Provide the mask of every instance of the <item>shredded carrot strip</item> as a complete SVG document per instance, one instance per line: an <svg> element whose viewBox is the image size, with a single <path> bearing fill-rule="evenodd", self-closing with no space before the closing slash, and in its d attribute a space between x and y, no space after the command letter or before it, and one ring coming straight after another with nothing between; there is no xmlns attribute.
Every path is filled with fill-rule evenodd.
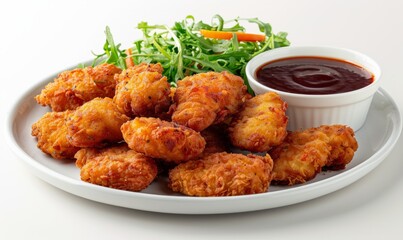
<svg viewBox="0 0 403 240"><path fill-rule="evenodd" d="M126 64L126 67L133 67L135 65L132 56L131 58L132 52L133 51L129 48L127 49L125 50L127 51L125 51L128 57L127 56L125 60Z"/></svg>
<svg viewBox="0 0 403 240"><path fill-rule="evenodd" d="M231 32L219 31L203 30L204 29L200 30L201 35L207 38L223 39L227 39L228 40L232 38L234 33L235 34L237 35L238 41L264 41L266 37L265 35L260 34L256 34L240 32Z"/></svg>

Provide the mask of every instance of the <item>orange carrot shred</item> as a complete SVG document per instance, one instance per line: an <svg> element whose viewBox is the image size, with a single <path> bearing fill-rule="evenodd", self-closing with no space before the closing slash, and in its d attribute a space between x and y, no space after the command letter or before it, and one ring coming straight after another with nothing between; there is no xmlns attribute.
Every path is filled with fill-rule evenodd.
<svg viewBox="0 0 403 240"><path fill-rule="evenodd" d="M200 30L201 35L207 38L224 39L228 40L232 39L234 33L235 34L237 35L238 41L251 41L249 42L264 41L266 37L267 36L260 34L256 34L240 32L233 32L219 31L203 30L204 29Z"/></svg>

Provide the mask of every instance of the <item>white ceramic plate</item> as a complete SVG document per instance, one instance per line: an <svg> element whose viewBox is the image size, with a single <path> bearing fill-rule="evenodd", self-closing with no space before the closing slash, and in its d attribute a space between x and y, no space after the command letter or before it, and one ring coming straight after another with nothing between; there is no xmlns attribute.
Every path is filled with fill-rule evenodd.
<svg viewBox="0 0 403 240"><path fill-rule="evenodd" d="M19 97L12 107L6 122L6 137L10 147L15 153L38 177L51 184L70 193L95 201L107 204L148 211L168 213L191 214L209 214L242 212L266 209L289 205L313 199L335 191L344 187L361 178L375 168L391 151L398 139L402 128L401 116L397 107L393 100L384 90L380 89L375 95L365 125L355 134L359 144L359 148L352 162L343 171L336 171L322 172L314 179L305 184L289 187L278 187L272 186L267 193L251 195L228 197L188 197L173 193L167 188L165 180L161 178L156 181L145 190L141 192L132 192L112 189L82 182L79 177L79 171L72 162L57 161L43 154L36 146L36 139L31 136L31 125L39 119L48 109L37 104L34 98L47 83L53 80L55 76L50 76Z"/></svg>

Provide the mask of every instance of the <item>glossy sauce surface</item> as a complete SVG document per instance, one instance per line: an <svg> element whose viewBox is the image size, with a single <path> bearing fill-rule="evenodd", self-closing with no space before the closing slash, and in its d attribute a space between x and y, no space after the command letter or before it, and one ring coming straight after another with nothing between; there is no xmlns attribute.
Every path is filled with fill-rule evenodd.
<svg viewBox="0 0 403 240"><path fill-rule="evenodd" d="M305 94L330 94L347 92L362 88L372 83L374 79L374 75L364 68L349 62L337 59L320 57L306 57L293 57L281 59L263 64L256 70L256 75L258 82L271 88L286 92Z"/></svg>

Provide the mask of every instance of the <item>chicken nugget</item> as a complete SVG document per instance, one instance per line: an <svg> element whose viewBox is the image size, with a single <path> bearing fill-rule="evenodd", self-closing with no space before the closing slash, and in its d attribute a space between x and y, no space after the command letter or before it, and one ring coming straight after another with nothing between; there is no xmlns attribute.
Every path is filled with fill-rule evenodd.
<svg viewBox="0 0 403 240"><path fill-rule="evenodd" d="M120 130L121 125L131 119L119 111L117 107L113 102L111 98L95 98L76 109L66 120L67 130L67 136L71 144L77 147L102 147L109 143L119 142L124 139Z"/></svg>
<svg viewBox="0 0 403 240"><path fill-rule="evenodd" d="M36 137L38 141L37 144L38 148L55 159L73 159L74 155L80 148L74 146L68 141L67 136L67 127L65 124L65 119L72 112L68 110L63 112L48 112L43 115L39 120L32 125L32 130L31 135Z"/></svg>
<svg viewBox="0 0 403 240"><path fill-rule="evenodd" d="M172 121L191 128L197 131L202 131L211 125L223 122L227 116L234 114L238 112L245 100L251 96L247 93L247 88L242 78L227 72L209 72L207 73L202 73L189 76L177 82L177 88L174 97L174 105L172 105Z"/></svg>
<svg viewBox="0 0 403 240"><path fill-rule="evenodd" d="M136 117L136 118L123 124L121 128L124 139L128 144L130 148L138 152L144 153L147 156L164 160L164 161L177 163L190 160L195 158L203 152L206 143L203 137L197 132L189 128L170 122L165 121L155 118Z"/></svg>
<svg viewBox="0 0 403 240"><path fill-rule="evenodd" d="M243 108L233 119L228 130L231 143L238 148L254 152L263 152L267 151L272 147L278 145L283 141L287 134L286 126L287 128L288 119L285 113L287 108L287 104L280 97L277 93L270 92L269 92L256 96L246 101Z"/></svg>
<svg viewBox="0 0 403 240"><path fill-rule="evenodd" d="M139 116L152 117L156 117L165 112L167 112L171 104L170 92L171 94L170 85L166 77L162 76L160 72L145 71L134 74L130 72L129 68L116 77L120 79L116 87L116 93L113 99L120 111L131 117Z"/></svg>
<svg viewBox="0 0 403 240"><path fill-rule="evenodd" d="M302 142L306 142L313 139L321 139L327 143L331 148L330 156L326 165L325 168L329 170L337 170L344 169L347 164L350 163L354 156L355 151L358 149L358 143L355 137L354 131L351 127L343 125L339 125L323 125L316 128L311 128L295 134L297 136L291 137L292 141L296 143Z"/></svg>
<svg viewBox="0 0 403 240"><path fill-rule="evenodd" d="M78 68L73 70L65 71L59 74L57 78L52 82L46 85L39 95L35 96L36 103L46 106L50 106L53 111L62 111L75 109L85 103L97 97L108 97L112 98L114 96L116 83L114 79L114 75L121 72L121 69L111 64L102 64L95 67Z"/></svg>
<svg viewBox="0 0 403 240"><path fill-rule="evenodd" d="M339 170L344 168L353 158L355 152L359 147L354 135L354 131L350 127L342 125L325 125L315 128L311 128L301 131L289 132L283 143L270 150L269 153L272 157L274 162L273 175L273 183L279 184L293 185L299 183L303 183L314 178L316 174L324 169L329 170Z"/></svg>
<svg viewBox="0 0 403 240"><path fill-rule="evenodd" d="M273 162L269 155L261 156L251 154L247 155L232 153L215 153L198 160L194 160L179 164L169 172L169 186L173 191L182 193L186 195L195 196L230 196L252 194L262 193L267 191L269 187L271 179L271 171L273 166Z"/></svg>
<svg viewBox="0 0 403 240"><path fill-rule="evenodd" d="M80 168L80 176L83 181L107 187L124 190L133 191L140 191L148 187L157 176L157 165L153 159L135 151L130 149L126 144L120 144L122 145L106 148L84 148L80 150L75 154L76 162L76 166Z"/></svg>

